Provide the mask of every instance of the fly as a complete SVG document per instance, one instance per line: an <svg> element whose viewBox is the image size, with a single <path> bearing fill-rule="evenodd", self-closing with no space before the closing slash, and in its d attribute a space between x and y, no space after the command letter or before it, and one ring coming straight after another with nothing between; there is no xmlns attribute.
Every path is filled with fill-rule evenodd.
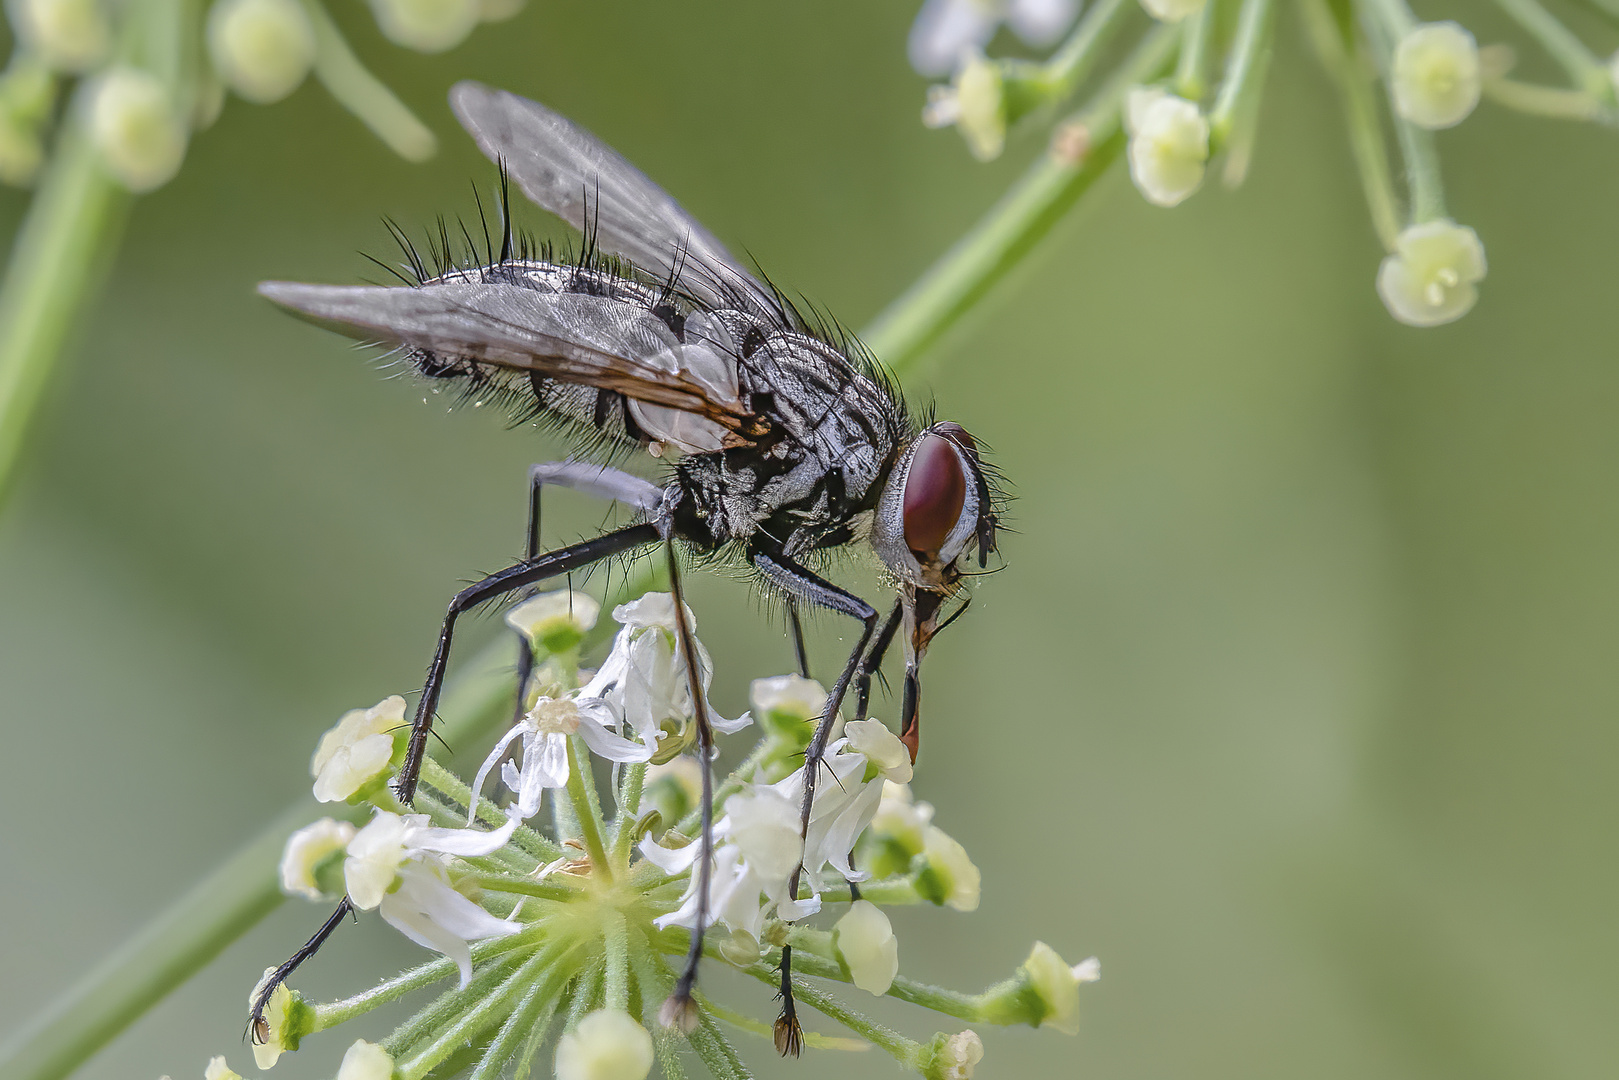
<svg viewBox="0 0 1619 1080"><path fill-rule="evenodd" d="M949 600L962 594L971 558L982 567L996 547L999 496L974 440L957 423L920 423L907 410L895 385L857 344L810 325L780 293L749 271L661 188L592 135L534 101L469 82L452 88L450 105L479 146L535 204L586 229L586 257L571 263L552 261L516 242L506 213L499 252L468 266L451 265L447 254L431 269L411 253L411 279L401 286L346 286L265 282L260 294L299 315L365 342L392 347L424 379L459 383L481 402L497 395L520 402L527 416L570 429L589 450L639 448L665 461L661 485L603 465L571 460L532 468L527 558L470 585L452 599L431 660L395 788L402 802L413 799L459 616L475 606L608 559L661 547L667 563L704 770L698 919L686 965L663 1014L666 1023L687 1017L702 947L712 846L712 735L683 606L677 553L728 558L751 567L762 586L787 602L801 668L804 654L797 610L807 605L854 618L861 629L807 748L801 823L806 835L818 772L835 718L851 688L864 717L872 677L897 636L905 658L900 736L915 761L920 739L920 666ZM548 483L616 500L634 511L633 523L577 544L541 554L536 538L539 490ZM896 595L886 614L810 569L818 555L859 543L869 543L891 574ZM254 1009L255 1022L273 989L322 944L349 910L346 899L318 933L264 985ZM801 1044L790 990L790 948L784 948L777 1048L796 1055ZM801 865L788 886L796 896Z"/></svg>

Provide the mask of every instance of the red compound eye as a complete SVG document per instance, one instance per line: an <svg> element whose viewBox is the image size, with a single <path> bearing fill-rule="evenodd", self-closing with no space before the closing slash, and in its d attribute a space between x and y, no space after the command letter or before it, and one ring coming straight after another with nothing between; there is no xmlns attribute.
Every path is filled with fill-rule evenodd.
<svg viewBox="0 0 1619 1080"><path fill-rule="evenodd" d="M957 451L950 441L940 435L929 433L922 437L913 455L906 479L903 498L903 529L906 546L924 560L936 555L959 520L965 502L967 483Z"/></svg>

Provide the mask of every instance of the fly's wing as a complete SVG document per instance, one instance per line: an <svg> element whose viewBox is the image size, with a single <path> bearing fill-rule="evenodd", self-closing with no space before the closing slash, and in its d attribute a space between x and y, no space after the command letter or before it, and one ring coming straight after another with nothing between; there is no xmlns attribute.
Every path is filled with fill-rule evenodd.
<svg viewBox="0 0 1619 1080"><path fill-rule="evenodd" d="M761 316L775 313L775 295L738 262L715 237L654 182L593 135L536 102L473 82L461 82L452 88L449 101L459 120L489 158L503 164L530 200L573 225L590 228L600 249L624 256L647 273L681 283L680 287L712 307L743 307Z"/></svg>
<svg viewBox="0 0 1619 1080"><path fill-rule="evenodd" d="M401 346L445 358L464 359L622 394L649 416L666 418L653 432L692 453L745 444L762 433L761 421L738 397L734 371L703 345L682 345L661 320L635 305L586 294L541 292L517 286L453 281L414 287L342 286L276 282L261 283L259 293L313 322L368 342Z"/></svg>

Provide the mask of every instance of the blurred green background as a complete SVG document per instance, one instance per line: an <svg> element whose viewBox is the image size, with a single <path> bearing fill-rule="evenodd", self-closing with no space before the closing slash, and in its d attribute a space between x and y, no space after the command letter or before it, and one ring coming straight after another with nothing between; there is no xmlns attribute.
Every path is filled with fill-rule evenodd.
<svg viewBox="0 0 1619 1080"><path fill-rule="evenodd" d="M1528 122L1490 107L1441 140L1454 216L1479 230L1492 263L1479 308L1458 325L1422 332L1393 324L1371 287L1378 258L1330 92L1285 5L1256 162L1242 191L1211 187L1174 212L1149 208L1115 172L984 312L908 379L912 393L986 439L1019 493L1004 573L981 583L974 612L940 641L927 671L929 730L915 787L985 872L980 912L905 909L896 916L905 973L972 989L1006 975L1040 937L1072 961L1099 954L1105 979L1084 992L1084 1033L985 1030L984 1077L1607 1077L1619 1058L1615 751L1619 614L1616 239L1619 144L1599 130ZM559 443L389 381L343 342L277 314L251 292L262 277L347 281L376 276L356 251L390 254L381 214L415 228L472 209L468 180L490 188L493 170L452 123L443 91L468 75L541 99L599 132L782 282L859 327L909 282L1014 179L1039 137L989 168L916 120L924 86L903 61L912 2L536 5L445 57L426 59L383 45L359 4L338 11L357 46L441 134L445 151L427 167L403 165L312 85L272 109L231 102L172 184L136 205L124 247L51 400L20 495L0 522L0 720L6 735L0 796L0 1035L17 1027L303 789L313 741L343 710L416 688L445 599L458 584L520 552L524 465L561 455ZM252 1073L241 1035L247 991L324 913L290 902L84 1069L86 1078L195 1077L213 1053ZM723 711L741 708L749 678L790 668L789 644L739 581L699 574L692 588ZM305 992L334 997L420 954L370 916L299 976ZM761 1076L893 1075L880 1053L779 1064L762 1040L738 1036ZM328 1076L355 1032L310 1040L275 1076ZM600 508L559 499L547 520L555 540L592 530ZM849 626L815 624L815 664L829 673ZM713 977L730 1002L769 1015L764 987ZM910 1035L926 1037L933 1016L881 1008Z"/></svg>

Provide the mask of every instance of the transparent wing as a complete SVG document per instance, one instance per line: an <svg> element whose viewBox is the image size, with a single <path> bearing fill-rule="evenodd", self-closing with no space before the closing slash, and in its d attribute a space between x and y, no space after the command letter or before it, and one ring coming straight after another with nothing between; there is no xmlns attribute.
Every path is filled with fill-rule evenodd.
<svg viewBox="0 0 1619 1080"><path fill-rule="evenodd" d="M342 286L265 281L258 287L262 296L316 323L368 342L392 344L539 374L549 379L614 391L642 405L702 418L743 440L759 433L760 420L738 399L734 371L703 346L683 346L661 320L634 305L585 294L540 292L512 285L450 282L414 287Z"/></svg>
<svg viewBox="0 0 1619 1080"><path fill-rule="evenodd" d="M458 118L488 157L503 164L529 199L576 227L589 226L600 249L624 256L646 272L665 278L679 277L681 287L711 306L742 306L764 315L776 310L774 294L735 259L715 237L654 182L593 135L537 102L466 80L451 88L450 103Z"/></svg>

